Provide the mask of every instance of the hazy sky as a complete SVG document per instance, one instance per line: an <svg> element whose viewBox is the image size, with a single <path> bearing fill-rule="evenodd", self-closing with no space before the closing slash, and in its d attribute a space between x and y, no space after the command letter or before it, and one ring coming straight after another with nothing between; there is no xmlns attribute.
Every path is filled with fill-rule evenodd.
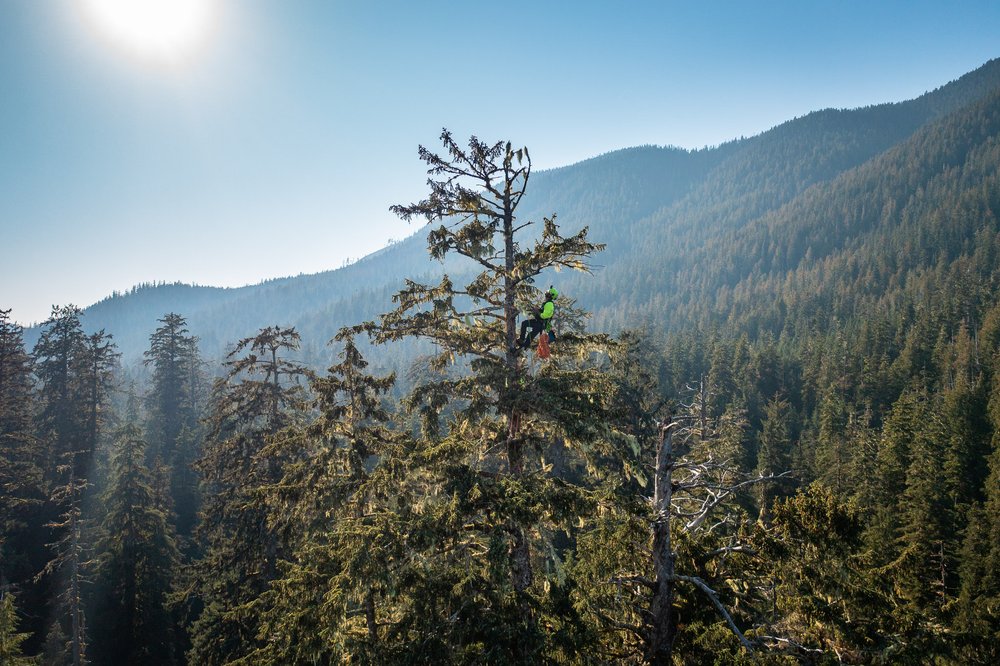
<svg viewBox="0 0 1000 666"><path fill-rule="evenodd" d="M0 306L24 324L46 318L52 304L86 305L143 281L180 281L228 287L338 267L417 230L393 217L387 207L421 198L426 174L416 156L417 144L435 146L441 129L529 146L536 168L560 166L620 148L651 143L696 148L754 134L814 110L910 99L1000 56L1000 1L985 1L614 2L510 0L504 2L207 0L212 19L198 41L174 48L169 59L148 53L170 16L146 26L131 47L112 36L88 0L0 0Z"/></svg>

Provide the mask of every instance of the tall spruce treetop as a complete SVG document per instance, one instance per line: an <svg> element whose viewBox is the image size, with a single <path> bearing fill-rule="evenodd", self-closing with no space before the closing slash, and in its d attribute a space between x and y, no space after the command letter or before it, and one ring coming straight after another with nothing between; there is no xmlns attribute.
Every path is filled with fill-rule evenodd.
<svg viewBox="0 0 1000 666"><path fill-rule="evenodd" d="M418 155L428 166L430 194L425 200L408 205L395 205L390 209L405 220L422 217L429 223L443 223L428 235L428 249L432 257L440 260L454 252L479 264L484 270L463 290L455 290L447 276L438 287L425 287L408 281L408 288L395 297L400 309L383 319L382 335L390 339L411 335L434 339L451 352L470 354L492 362L499 350L508 369L516 368L517 356L514 346L519 305L539 301L537 291L531 288L536 277L546 269L563 267L588 270L587 257L604 247L587 241L587 228L570 237L561 237L553 217L544 219L541 237L530 250L522 247L516 235L534 223L516 220L516 210L526 191L532 164L526 147L514 150L508 140L489 145L472 136L466 151L457 144L448 130L442 131L441 140L447 153L445 158L421 146ZM468 313L477 324L455 334L465 319L456 317L455 296L470 298L475 307ZM413 309L430 302L434 309L416 317ZM449 326L441 327L438 317L444 315ZM490 326L494 322L502 322L502 327Z"/></svg>
<svg viewBox="0 0 1000 666"><path fill-rule="evenodd" d="M158 320L162 325L150 335L150 347L144 354L144 364L153 368L151 390L146 399L148 407L147 436L148 445L147 456L150 462L158 459L169 467L170 494L176 519L175 525L179 536L186 537L190 535L195 524L199 498L197 480L191 466L197 455L201 429L198 420L204 398L201 394L202 374L197 338L189 334L185 319L177 313L168 313Z"/></svg>
<svg viewBox="0 0 1000 666"><path fill-rule="evenodd" d="M81 352L76 364L81 400L84 410L82 415L83 425L81 436L81 443L88 459L92 458L109 415L108 403L116 386L116 372L120 356L111 334L107 334L103 329L98 332L85 336ZM79 473L84 474L88 470L80 468Z"/></svg>
<svg viewBox="0 0 1000 666"><path fill-rule="evenodd" d="M396 614L395 586L398 581L400 543L413 536L409 524L396 510L406 503L409 470L382 463L400 459L398 451L407 447L408 433L393 429L384 396L393 386L395 376L375 377L366 372L368 364L355 344L351 332L343 329L335 339L344 345L339 362L330 367L327 375L312 380L317 419L281 438L289 461L281 482L273 486L270 500L274 508L271 520L280 526L291 555L281 570L282 575L262 597L263 634L269 637L265 644L246 659L251 664L326 663L349 661L361 663L391 663L384 638Z"/></svg>
<svg viewBox="0 0 1000 666"><path fill-rule="evenodd" d="M22 328L15 323L11 322L9 317L11 310L0 310L0 437L5 437L15 433L26 433L30 430L31 416L31 359L25 351Z"/></svg>
<svg viewBox="0 0 1000 666"><path fill-rule="evenodd" d="M561 236L553 218L544 218L540 237L527 249L518 238L534 222L517 220L516 211L526 191L532 165L526 148L514 149L509 141L487 144L473 136L464 150L445 129L440 136L446 152L443 157L421 146L418 155L428 166L430 196L420 202L391 207L403 219L423 218L429 223L442 223L428 234L429 255L440 260L453 252L478 264L483 270L463 288L455 286L447 275L437 286L421 285L407 279L406 288L395 296L396 310L383 316L374 331L377 342L417 337L435 342L440 350L432 366L442 370L459 355L471 359L473 374L427 386L418 396L432 403L459 397L469 401L470 413L486 413L497 409L510 415L509 450L511 469L521 469L515 414L530 410L519 387L519 354L515 347L519 308L528 309L542 299L533 282L544 270L564 267L588 271L587 258L604 247L588 241L586 228L569 237Z"/></svg>
<svg viewBox="0 0 1000 666"><path fill-rule="evenodd" d="M545 605L551 603L559 582L549 575L561 566L550 535L577 522L586 501L584 489L565 478L584 469L586 458L609 442L607 409L611 392L603 375L584 360L612 343L607 337L562 329L551 361L533 372L515 347L518 312L543 300L534 283L545 270L566 268L588 271L588 257L603 247L588 240L586 229L564 237L552 218L544 218L538 235L525 231L535 223L516 218L531 172L529 152L502 141L490 145L473 136L463 149L446 129L442 132L443 156L420 147L419 156L428 166L430 195L420 202L392 207L404 219L422 218L438 225L428 233L428 253L438 260L457 253L482 270L462 287L446 276L436 286L409 282L394 298L398 308L366 326L377 344L415 336L434 343L438 351L430 361L431 376L418 382L405 403L424 417L424 438L412 460L412 478L422 478L412 532L427 532L410 543L451 544L424 554L435 573L422 578L428 588L413 593L413 606L400 615L399 627L408 627L410 644L439 645L442 654L480 644L492 646L481 657L488 661L528 661L542 658L547 649L542 626ZM565 297L557 305L563 323L576 319ZM572 461L555 472L548 461L553 455ZM455 616L444 610L451 604L466 609ZM429 659L431 653L409 654L406 658Z"/></svg>
<svg viewBox="0 0 1000 666"><path fill-rule="evenodd" d="M9 577L12 559L4 547L10 532L16 528L24 526L26 521L25 510L27 503L41 498L41 473L38 465L40 461L32 433L32 412L33 404L31 370L31 360L25 351L21 327L9 321L10 310L0 310L0 587Z"/></svg>
<svg viewBox="0 0 1000 666"><path fill-rule="evenodd" d="M76 454L84 448L80 439L84 417L81 411L82 403L78 398L77 364L85 347L85 337L80 320L82 313L79 308L70 305L61 307L54 307L49 319L42 324L42 330L33 352L36 374L43 386L38 428L43 436L49 439L53 457L63 457Z"/></svg>
<svg viewBox="0 0 1000 666"><path fill-rule="evenodd" d="M150 335L150 347L144 354L144 365L153 365L152 390L149 397L150 419L150 437L154 449L153 456L159 455L165 462L172 462L180 433L184 426L193 424L194 415L190 407L190 395L193 389L190 380L192 367L198 364L197 338L190 335L184 317L175 313L168 313L158 320L162 325Z"/></svg>
<svg viewBox="0 0 1000 666"><path fill-rule="evenodd" d="M205 556L193 566L191 593L200 600L204 610L192 627L189 663L210 664L229 663L261 647L257 639L259 616L250 609L278 575L279 561L287 558L265 498L270 486L280 481L285 460L273 439L281 430L301 423L305 406L305 381L311 375L306 368L286 356L298 349L300 337L294 328L273 327L261 329L256 336L240 340L225 362L228 372L214 387L208 432L201 457L195 463L205 489L205 499L196 535L205 547Z"/></svg>

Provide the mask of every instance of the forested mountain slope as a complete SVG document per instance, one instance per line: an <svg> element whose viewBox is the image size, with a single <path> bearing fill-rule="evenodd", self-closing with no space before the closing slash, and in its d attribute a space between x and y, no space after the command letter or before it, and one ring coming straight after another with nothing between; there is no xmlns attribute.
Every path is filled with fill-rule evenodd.
<svg viewBox="0 0 1000 666"><path fill-rule="evenodd" d="M909 103L809 114L758 136L699 151L639 146L532 176L523 201L516 194L530 168L509 144L471 141L467 153L446 131L443 158L424 154L436 199L402 207L405 217L459 210L425 242L425 230L341 270L233 289L148 284L89 308L84 332L79 309L63 306L27 340L0 307L0 645L8 656L42 655L42 663L246 663L445 663L1000 664L1000 138L1000 60L965 77ZM558 334L547 362L522 349L515 323L520 302L535 295L522 278L559 284ZM533 236L516 226L555 213L561 226ZM586 327L573 326L572 301L595 313ZM385 317L326 341L341 327L387 312ZM594 275L553 270L590 265ZM483 260L479 272L452 256ZM132 367L121 373L115 341Z"/></svg>
<svg viewBox="0 0 1000 666"><path fill-rule="evenodd" d="M986 176L994 134L988 121L991 93L1000 88L1000 61L995 60L956 81L911 101L850 110L823 110L795 119L757 136L697 151L649 146L613 152L571 166L534 174L520 217L537 221L552 213L567 232L589 225L592 239L608 244L594 277L555 275L566 293L594 312L593 327L611 331L646 321L672 329L695 324L744 324L778 333L785 326L779 316L793 302L829 312L829 270L872 261L890 238L905 238L912 225L927 226L914 218L917 203L934 209L960 196L946 181L960 179L962 189L975 189L977 174ZM147 287L112 297L86 309L85 326L112 332L126 360L138 359L159 316L170 310L184 314L208 357L219 356L228 344L270 324L294 325L303 334L305 359L320 366L327 361L323 346L339 328L385 311L402 280L464 271L462 264L441 265L427 260L423 230L415 228L412 236L340 270L269 281L236 290L174 285ZM870 298L890 279L903 277L886 251L874 272L851 278ZM908 246L907 270L913 270L918 251ZM976 233L966 225L950 234ZM935 265L938 259L925 252L919 256Z"/></svg>
<svg viewBox="0 0 1000 666"><path fill-rule="evenodd" d="M624 312L626 319L644 318L672 328L694 325L727 326L755 337L764 330L779 335L785 327L805 318L807 326L821 329L857 316L876 317L896 309L917 306L927 289L948 289L970 299L996 282L997 225L1000 116L1000 89L968 107L924 126L904 142L830 181L817 183L782 206L701 239L699 234L680 235L664 216L645 220L635 228L647 238L628 259L607 271L601 292L608 297L601 310L607 323Z"/></svg>

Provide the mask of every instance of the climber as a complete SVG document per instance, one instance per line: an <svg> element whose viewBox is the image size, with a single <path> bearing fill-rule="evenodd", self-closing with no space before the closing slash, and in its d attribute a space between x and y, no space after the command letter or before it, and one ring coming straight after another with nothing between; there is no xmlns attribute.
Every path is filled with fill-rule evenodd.
<svg viewBox="0 0 1000 666"><path fill-rule="evenodd" d="M552 285L545 293L545 302L533 312L533 318L522 322L520 332L520 337L514 349L525 349L529 347L534 338L544 330L550 334L550 340L552 339L551 330L551 325L554 312L554 300L558 295L558 291ZM530 334L527 333L530 326Z"/></svg>

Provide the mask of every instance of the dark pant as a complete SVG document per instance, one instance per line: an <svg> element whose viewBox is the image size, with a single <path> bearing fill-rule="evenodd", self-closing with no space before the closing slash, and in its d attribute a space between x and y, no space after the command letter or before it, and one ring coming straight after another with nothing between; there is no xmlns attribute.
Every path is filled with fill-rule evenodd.
<svg viewBox="0 0 1000 666"><path fill-rule="evenodd" d="M541 333L544 327L544 322L539 318L534 318L532 319L523 321L521 325L519 343L520 347L528 347L536 336ZM530 326L531 330L530 335L526 336L527 330Z"/></svg>

